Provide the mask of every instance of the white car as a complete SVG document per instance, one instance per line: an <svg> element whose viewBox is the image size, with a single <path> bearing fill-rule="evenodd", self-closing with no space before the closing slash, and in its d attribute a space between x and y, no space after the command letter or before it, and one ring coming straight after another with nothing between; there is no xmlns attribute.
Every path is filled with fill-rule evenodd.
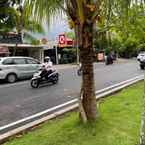
<svg viewBox="0 0 145 145"><path fill-rule="evenodd" d="M1 57L0 60L0 79L5 80L6 80L11 83L15 82L17 79L28 78L32 77L34 73L38 71L40 69L41 65L39 61L30 57Z"/></svg>
<svg viewBox="0 0 145 145"><path fill-rule="evenodd" d="M143 58L145 58L145 52L142 52L138 54L137 59L139 61Z"/></svg>

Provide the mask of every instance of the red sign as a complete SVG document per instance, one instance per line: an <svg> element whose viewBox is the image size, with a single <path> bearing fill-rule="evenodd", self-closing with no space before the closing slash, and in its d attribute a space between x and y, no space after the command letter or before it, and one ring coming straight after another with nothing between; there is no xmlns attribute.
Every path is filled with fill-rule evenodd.
<svg viewBox="0 0 145 145"><path fill-rule="evenodd" d="M73 40L71 39L67 39L66 43L67 41L67 45L72 46L73 46Z"/></svg>
<svg viewBox="0 0 145 145"><path fill-rule="evenodd" d="M66 43L66 39L64 34L60 34L62 35L59 35L59 43L60 45L64 45Z"/></svg>

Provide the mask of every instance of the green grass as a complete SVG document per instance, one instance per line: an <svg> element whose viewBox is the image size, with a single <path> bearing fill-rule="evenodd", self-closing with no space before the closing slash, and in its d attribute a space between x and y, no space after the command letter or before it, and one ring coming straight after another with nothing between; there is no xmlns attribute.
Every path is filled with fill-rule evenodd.
<svg viewBox="0 0 145 145"><path fill-rule="evenodd" d="M30 132L25 134L19 138L14 138L4 145L135 145L138 143L140 130L141 114L143 107L143 82L134 85L130 87L125 89L118 93L101 101L99 107L99 117L96 122L84 125L79 122L78 115L76 112L70 113L61 118L49 121L43 124L36 129Z"/></svg>

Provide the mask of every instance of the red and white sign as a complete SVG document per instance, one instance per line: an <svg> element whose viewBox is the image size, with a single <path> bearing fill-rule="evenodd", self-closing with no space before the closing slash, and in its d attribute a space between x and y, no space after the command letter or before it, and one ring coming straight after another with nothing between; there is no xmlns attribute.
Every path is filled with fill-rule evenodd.
<svg viewBox="0 0 145 145"><path fill-rule="evenodd" d="M64 45L66 43L66 39L64 34L60 34L62 35L59 35L59 43L60 45Z"/></svg>
<svg viewBox="0 0 145 145"><path fill-rule="evenodd" d="M58 41L59 47L63 48L66 47L73 47L74 43L75 42L71 39L66 37L65 34L60 34L59 36L59 40Z"/></svg>

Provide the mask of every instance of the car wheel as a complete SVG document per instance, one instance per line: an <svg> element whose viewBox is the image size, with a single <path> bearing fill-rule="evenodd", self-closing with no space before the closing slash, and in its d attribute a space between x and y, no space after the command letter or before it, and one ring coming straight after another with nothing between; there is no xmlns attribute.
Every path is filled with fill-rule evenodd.
<svg viewBox="0 0 145 145"><path fill-rule="evenodd" d="M7 76L7 80L9 83L13 83L17 80L17 76L14 74L10 74Z"/></svg>

